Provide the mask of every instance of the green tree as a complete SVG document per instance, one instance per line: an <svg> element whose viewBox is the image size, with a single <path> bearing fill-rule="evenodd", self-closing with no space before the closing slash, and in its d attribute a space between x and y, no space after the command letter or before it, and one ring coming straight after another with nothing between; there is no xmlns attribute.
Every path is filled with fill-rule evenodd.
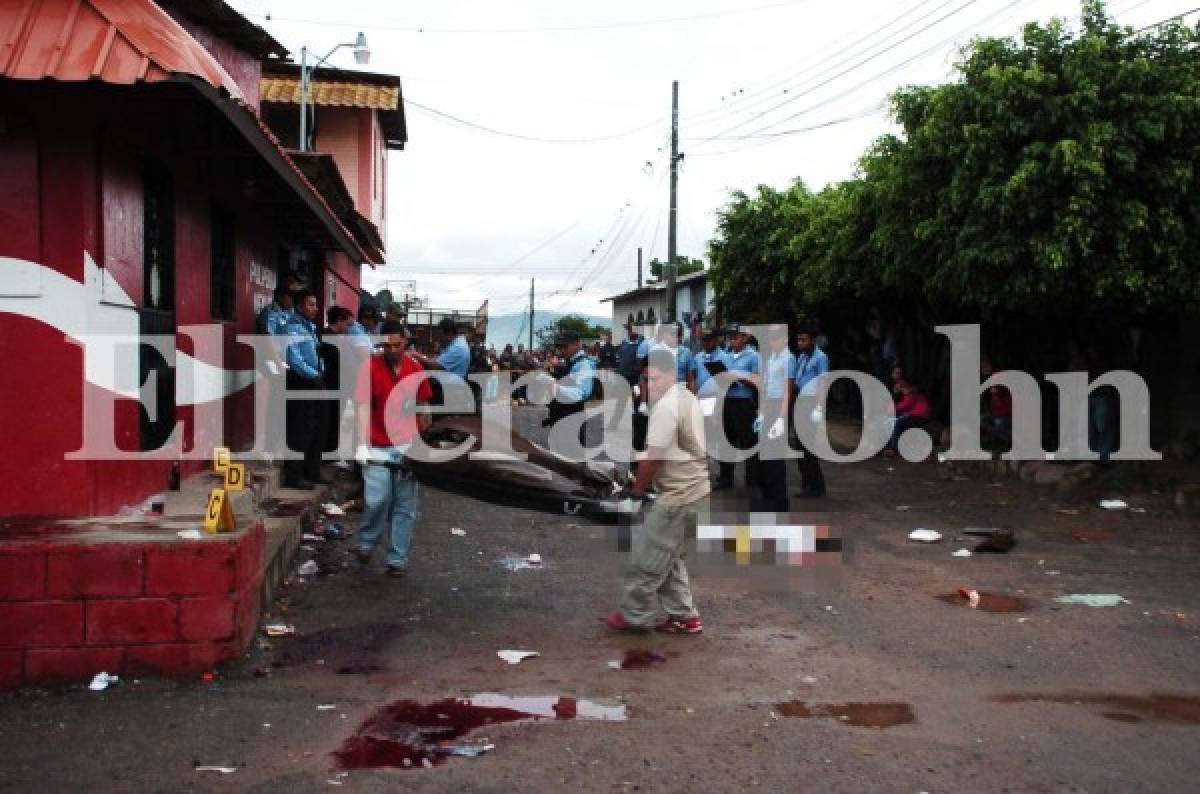
<svg viewBox="0 0 1200 794"><path fill-rule="evenodd" d="M553 346L557 337L562 333L572 331L579 334L582 340L597 339L602 335L609 333L609 329L602 325L593 325L586 316L575 314L568 314L557 318L554 322L534 332L539 346L544 349Z"/></svg>
<svg viewBox="0 0 1200 794"><path fill-rule="evenodd" d="M703 260L690 258L678 254L675 259L677 270L677 277L705 270ZM656 258L652 258L649 264L651 281L660 281L665 277L664 272L665 263Z"/></svg>
<svg viewBox="0 0 1200 794"><path fill-rule="evenodd" d="M1017 38L977 38L962 51L955 83L901 89L892 98L892 108L903 134L881 137L863 157L858 178L814 194L799 182L782 191L760 186L753 195L737 192L719 215L716 239L711 242L712 277L724 315L749 319L790 318L799 313L854 313L865 305L945 320L1021 316L1077 324L1106 321L1194 303L1200 296L1196 264L1200 250L1200 57L1200 28L1173 21L1141 33L1113 24L1099 0L1086 1L1077 32L1060 20L1026 26Z"/></svg>

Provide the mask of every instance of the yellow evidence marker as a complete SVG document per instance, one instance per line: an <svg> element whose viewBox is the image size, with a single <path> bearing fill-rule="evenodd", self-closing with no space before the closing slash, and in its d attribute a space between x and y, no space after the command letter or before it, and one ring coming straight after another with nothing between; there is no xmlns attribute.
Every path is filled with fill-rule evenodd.
<svg viewBox="0 0 1200 794"><path fill-rule="evenodd" d="M203 527L208 533L213 534L220 532L231 532L236 530L235 518L224 488L215 488L211 491L204 516Z"/></svg>
<svg viewBox="0 0 1200 794"><path fill-rule="evenodd" d="M245 464L237 463L228 463L225 469L225 476L224 489L227 491L239 491L244 490L245 484Z"/></svg>

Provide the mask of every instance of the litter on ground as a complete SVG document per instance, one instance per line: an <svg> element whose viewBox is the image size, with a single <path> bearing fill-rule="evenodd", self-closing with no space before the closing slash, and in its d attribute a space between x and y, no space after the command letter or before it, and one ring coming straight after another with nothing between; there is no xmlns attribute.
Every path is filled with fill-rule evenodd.
<svg viewBox="0 0 1200 794"><path fill-rule="evenodd" d="M540 653L535 651L509 650L498 650L497 656L511 665L515 665L527 658L536 657L540 656Z"/></svg>
<svg viewBox="0 0 1200 794"><path fill-rule="evenodd" d="M1131 603L1122 596L1115 594L1072 594L1057 597L1054 601L1064 604L1076 604L1094 607L1112 607L1123 603L1127 604Z"/></svg>
<svg viewBox="0 0 1200 794"><path fill-rule="evenodd" d="M203 537L202 533L198 530L194 529L189 529L185 530L181 530L176 533L179 538L186 540L201 540Z"/></svg>
<svg viewBox="0 0 1200 794"><path fill-rule="evenodd" d="M1111 510L1120 510L1127 509L1128 505L1125 501L1117 499L1111 499L1107 500L1102 500L1099 505L1102 509Z"/></svg>
<svg viewBox="0 0 1200 794"><path fill-rule="evenodd" d="M268 624L264 626L264 632L270 637L277 637L296 634L294 626L286 624Z"/></svg>
<svg viewBox="0 0 1200 794"><path fill-rule="evenodd" d="M972 556L972 552L967 549L960 549L953 552L952 556L960 558L966 558Z"/></svg>
<svg viewBox="0 0 1200 794"><path fill-rule="evenodd" d="M925 543L934 543L942 541L942 534L933 530L922 528L918 528L909 533L908 540Z"/></svg>
<svg viewBox="0 0 1200 794"><path fill-rule="evenodd" d="M302 564L297 571L300 576L306 576L318 574L319 567L315 560L309 560Z"/></svg>
<svg viewBox="0 0 1200 794"><path fill-rule="evenodd" d="M119 676L109 674L106 672L100 672L95 675L89 685L89 689L93 691L103 691L111 684L119 682Z"/></svg>
<svg viewBox="0 0 1200 794"><path fill-rule="evenodd" d="M457 536L464 536L467 534L465 530L455 527L450 529L450 534Z"/></svg>

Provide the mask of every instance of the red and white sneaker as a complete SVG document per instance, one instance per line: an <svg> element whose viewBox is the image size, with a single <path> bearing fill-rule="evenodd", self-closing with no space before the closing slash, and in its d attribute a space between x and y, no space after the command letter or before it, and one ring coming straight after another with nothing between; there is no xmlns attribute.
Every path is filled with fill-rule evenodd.
<svg viewBox="0 0 1200 794"><path fill-rule="evenodd" d="M665 620L655 626L655 630L663 633L684 634L700 634L703 630L702 624L699 616L694 616L686 618L677 618L668 616Z"/></svg>
<svg viewBox="0 0 1200 794"><path fill-rule="evenodd" d="M611 629L616 631L631 632L642 632L647 629L628 623L621 612L618 610L610 614L605 620L606 626Z"/></svg>

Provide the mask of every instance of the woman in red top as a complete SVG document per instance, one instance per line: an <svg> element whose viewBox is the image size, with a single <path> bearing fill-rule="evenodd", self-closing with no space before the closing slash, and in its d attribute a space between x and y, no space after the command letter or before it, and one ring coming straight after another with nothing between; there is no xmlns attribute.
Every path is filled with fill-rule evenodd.
<svg viewBox="0 0 1200 794"><path fill-rule="evenodd" d="M897 447L900 436L908 429L925 427L931 417L931 408L928 400L918 389L906 380L899 380L896 385L896 391L900 394L900 399L896 406L896 419L890 440L883 450L884 457L894 457L897 453Z"/></svg>

